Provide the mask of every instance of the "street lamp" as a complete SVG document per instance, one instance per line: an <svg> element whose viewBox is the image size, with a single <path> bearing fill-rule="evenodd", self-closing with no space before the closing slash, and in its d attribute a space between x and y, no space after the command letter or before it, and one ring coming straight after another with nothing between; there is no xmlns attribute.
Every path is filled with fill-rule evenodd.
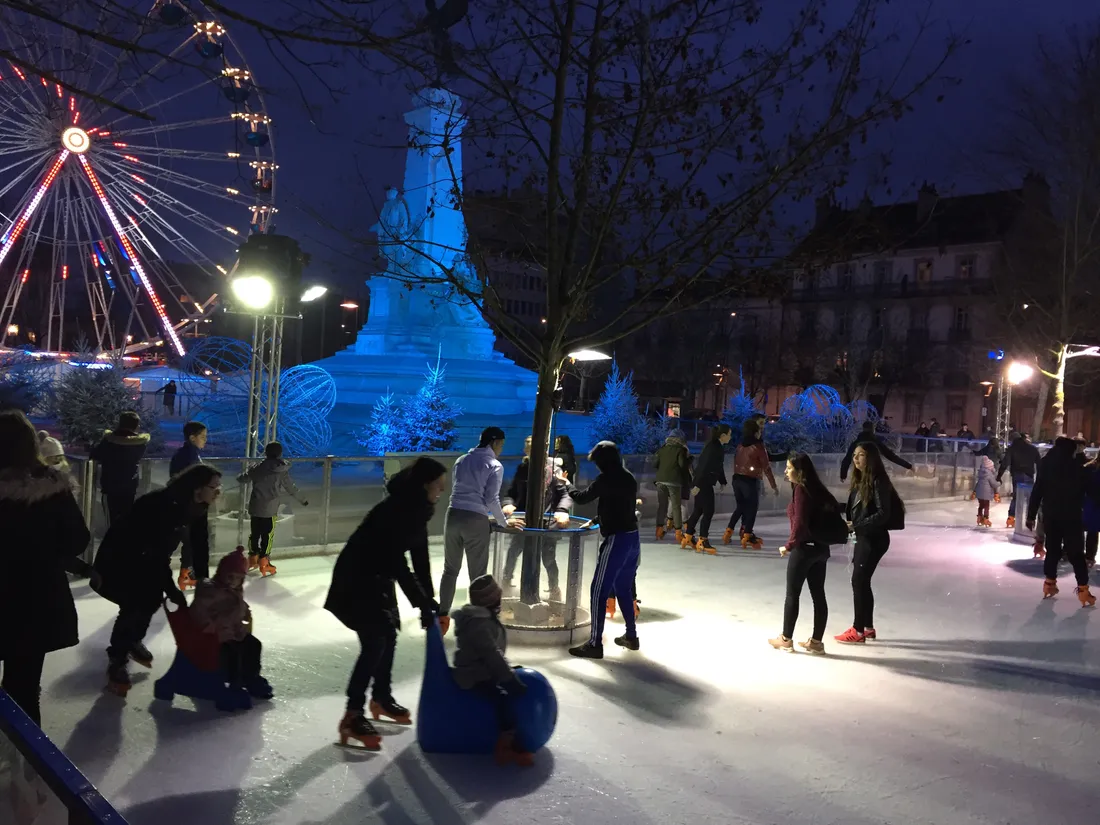
<svg viewBox="0 0 1100 825"><path fill-rule="evenodd" d="M275 296L274 286L268 278L262 275L255 274L234 278L231 282L231 289L235 298L244 306L253 311L258 312L266 309L271 306Z"/></svg>
<svg viewBox="0 0 1100 825"><path fill-rule="evenodd" d="M593 349L581 349L568 354L569 361L574 364L591 365L612 360L612 356ZM587 381L589 376L589 368L581 367L578 371L578 376L580 380L579 399L582 411L587 411L586 396Z"/></svg>
<svg viewBox="0 0 1100 825"><path fill-rule="evenodd" d="M1011 385L1017 385L1029 379L1034 375L1035 369L1030 365L1018 362L1013 362L1008 367L1006 371L1006 378Z"/></svg>
<svg viewBox="0 0 1100 825"><path fill-rule="evenodd" d="M327 294L328 288L320 285L314 285L307 288L301 295L300 301L304 303L312 303Z"/></svg>
<svg viewBox="0 0 1100 825"><path fill-rule="evenodd" d="M595 350L587 349L583 349L568 354L568 358L575 362L594 362L612 360L612 356Z"/></svg>
<svg viewBox="0 0 1100 825"><path fill-rule="evenodd" d="M1007 441L1011 415L1011 404L1013 387L1031 378L1035 372L1034 367L1025 363L1014 361L1002 370L999 386L997 419L996 424L996 436L1003 441Z"/></svg>

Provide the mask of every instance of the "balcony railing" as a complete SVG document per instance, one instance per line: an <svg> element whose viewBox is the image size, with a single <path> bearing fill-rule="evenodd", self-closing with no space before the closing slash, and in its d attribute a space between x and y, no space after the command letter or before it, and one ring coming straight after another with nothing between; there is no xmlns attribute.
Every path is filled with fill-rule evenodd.
<svg viewBox="0 0 1100 825"><path fill-rule="evenodd" d="M912 281L854 285L850 287L817 285L796 287L788 294L788 300L796 302L831 301L888 298L900 299L950 297L989 294L993 285L992 279L948 279L917 284Z"/></svg>

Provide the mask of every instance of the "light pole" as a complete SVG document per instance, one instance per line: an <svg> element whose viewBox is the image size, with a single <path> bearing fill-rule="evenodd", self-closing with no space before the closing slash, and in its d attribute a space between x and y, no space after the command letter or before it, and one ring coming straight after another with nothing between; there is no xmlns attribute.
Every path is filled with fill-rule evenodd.
<svg viewBox="0 0 1100 825"><path fill-rule="evenodd" d="M1036 370L1032 366L1019 362L1011 362L1001 372L998 393L998 403L996 425L996 437L1004 443L1007 443L1009 433L1011 410L1012 391L1013 387L1031 378Z"/></svg>

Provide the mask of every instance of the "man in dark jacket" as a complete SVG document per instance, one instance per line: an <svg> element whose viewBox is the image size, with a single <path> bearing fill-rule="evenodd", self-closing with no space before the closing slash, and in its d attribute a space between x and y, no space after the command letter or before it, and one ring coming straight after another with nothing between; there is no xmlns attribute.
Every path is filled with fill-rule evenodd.
<svg viewBox="0 0 1100 825"><path fill-rule="evenodd" d="M634 608L635 596L635 579L640 557L640 540L636 507L638 490L637 480L624 466L617 446L611 441L601 441L590 451L589 458L601 472L586 490L570 489L572 500L579 505L598 500L597 518L603 540L600 547L591 587L591 636L585 644L570 649L570 654L578 657L599 659L603 657L603 632L606 600L614 592L626 624L626 635L615 639L615 643L630 650L639 650Z"/></svg>
<svg viewBox="0 0 1100 825"><path fill-rule="evenodd" d="M89 453L89 457L100 466L100 486L109 524L124 516L132 507L137 493L139 482L139 468L150 439L149 433L139 433L140 419L136 412L129 411L121 413L118 427L113 431L108 431L103 438Z"/></svg>
<svg viewBox="0 0 1100 825"><path fill-rule="evenodd" d="M868 421L863 424L861 431L850 445L841 463L840 472L840 477L842 481L846 480L852 461L855 449L862 444L874 444L878 449L882 457L907 470L911 470L913 465L893 452L876 434L873 422Z"/></svg>
<svg viewBox="0 0 1100 825"><path fill-rule="evenodd" d="M1077 583L1076 592L1083 606L1090 606L1097 600L1089 592L1087 566L1084 553L1084 533L1083 510L1086 487L1086 470L1077 455L1077 444L1073 439L1059 437L1046 455L1039 462L1037 478L1028 503L1027 528L1034 531L1037 515L1042 515L1046 552L1044 563L1045 580L1043 590L1044 599L1058 594L1057 582L1058 566L1064 553L1073 567Z"/></svg>
<svg viewBox="0 0 1100 825"><path fill-rule="evenodd" d="M208 553L195 553L195 547L209 546L209 539L205 542L192 540L190 529L184 533L181 548L181 569L177 583L180 590L194 589L198 582L209 577L209 562ZM190 467L202 463L201 451L206 445L208 434L207 427L200 422L192 421L183 426L184 443L173 455L170 461L169 476L175 477Z"/></svg>
<svg viewBox="0 0 1100 825"><path fill-rule="evenodd" d="M192 529L192 536L205 543L207 535L206 523L208 510L221 493L221 473L208 465L197 465L171 479L166 487L141 497L127 514L112 524L97 551L94 566L101 578L100 595L119 606L119 613L113 628L108 649L108 687L114 694L125 695L131 685L126 667L128 658L145 667L151 667L153 656L142 643L151 620L166 597L181 607L186 607L186 599L172 579L171 558L179 545L184 531L191 529L194 522L201 522L201 529ZM208 546L201 549L208 556Z"/></svg>
<svg viewBox="0 0 1100 825"><path fill-rule="evenodd" d="M1040 458L1039 450L1030 441L1026 434L1016 433L999 464L997 479L999 484L1005 472L1008 471L1012 482L1012 498L1009 508L1006 527L1015 527L1016 517L1016 500L1017 488L1020 483L1033 484L1036 475Z"/></svg>
<svg viewBox="0 0 1100 825"><path fill-rule="evenodd" d="M689 455L684 434L679 430L673 430L667 437L664 443L654 455L655 479L658 492L658 506L656 532L656 540L662 540L669 526L675 529L677 542L682 539L683 516L682 511L682 489L686 479ZM687 485L690 489L690 478Z"/></svg>

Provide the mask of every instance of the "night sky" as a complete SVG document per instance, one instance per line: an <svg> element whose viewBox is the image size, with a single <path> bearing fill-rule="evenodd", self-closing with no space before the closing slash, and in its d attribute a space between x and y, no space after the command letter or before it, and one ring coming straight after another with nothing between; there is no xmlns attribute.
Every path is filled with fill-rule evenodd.
<svg viewBox="0 0 1100 825"><path fill-rule="evenodd" d="M298 236L321 268L332 267L331 277L355 287L369 274L369 264L362 272L335 251L350 247L337 235L319 226L306 210L324 207L334 224L357 228L362 235L375 220L379 200L386 184L400 185L405 127L401 118L409 99L400 79L379 77L357 67L348 69L339 78L347 93L338 104L331 103L317 85L308 86L310 99L320 110L320 119L312 124L292 83L254 36L235 31L260 82L270 87L268 106L275 120L279 174L279 232ZM1057 36L1068 25L1086 25L1096 17L1096 4L1087 0L937 0L933 19L941 34L950 30L963 33L971 40L949 67L948 74L963 80L940 105L927 101L899 124L887 126L877 140L893 155L893 197L910 196L924 179L937 184L942 195L997 186L975 173L973 160L987 134L996 128L1000 101L1005 98L1005 79L1027 62L1039 34ZM923 2L904 0L891 9L904 38ZM857 180L843 197L858 199L866 183ZM467 187L479 186L468 174ZM360 186L360 173L368 188Z"/></svg>

